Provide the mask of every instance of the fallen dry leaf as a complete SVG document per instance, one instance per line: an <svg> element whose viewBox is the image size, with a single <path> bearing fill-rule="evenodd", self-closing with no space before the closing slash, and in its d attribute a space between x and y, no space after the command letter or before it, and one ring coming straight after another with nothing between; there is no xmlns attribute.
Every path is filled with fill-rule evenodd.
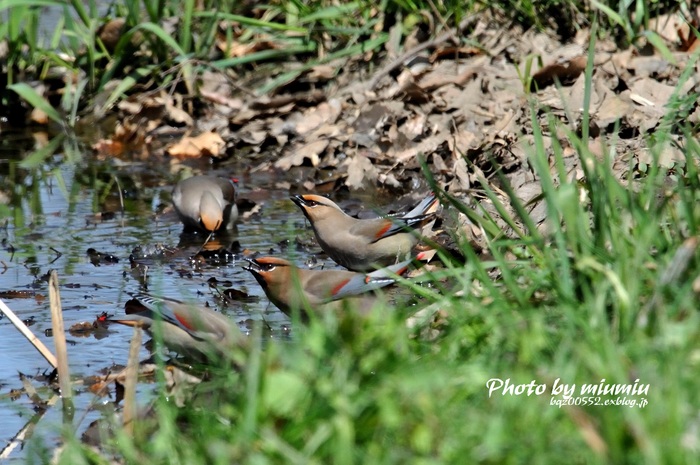
<svg viewBox="0 0 700 465"><path fill-rule="evenodd" d="M306 73L304 77L309 81L314 82L321 82L330 80L335 77L338 71L338 67L328 64L321 64L313 67Z"/></svg>
<svg viewBox="0 0 700 465"><path fill-rule="evenodd" d="M402 125L401 129L403 133L409 140L413 140L421 136L425 132L427 119L426 115L422 114L416 114L408 118L406 122Z"/></svg>
<svg viewBox="0 0 700 465"><path fill-rule="evenodd" d="M115 18L108 21L98 28L96 34L105 46L106 49L110 52L114 51L125 30L126 22L126 18Z"/></svg>
<svg viewBox="0 0 700 465"><path fill-rule="evenodd" d="M287 170L294 166L300 166L304 163L305 159L309 160L311 166L318 166L320 159L319 155L329 146L329 140L318 140L310 143L298 145L291 149L289 154L285 155L274 163L274 166L283 170Z"/></svg>
<svg viewBox="0 0 700 465"><path fill-rule="evenodd" d="M287 106L290 104L310 105L317 104L325 100L326 96L324 92L317 90L314 91L294 94L278 95L273 97L263 96L250 103L250 108L254 110L266 110L277 109L281 112L286 113L290 111L293 107Z"/></svg>
<svg viewBox="0 0 700 465"><path fill-rule="evenodd" d="M120 101L116 106L121 110L134 115L138 114L143 109L143 105L141 101L136 98L128 98Z"/></svg>
<svg viewBox="0 0 700 465"><path fill-rule="evenodd" d="M611 91L610 91L605 94L604 99L594 116L595 116L597 122L600 126L604 127L622 118L631 111L631 103L629 100L625 100Z"/></svg>
<svg viewBox="0 0 700 465"><path fill-rule="evenodd" d="M251 146L258 146L262 144L268 136L269 132L264 121L254 120L241 128L237 133L237 138Z"/></svg>
<svg viewBox="0 0 700 465"><path fill-rule="evenodd" d="M350 189L359 189L372 184L377 180L378 171L369 158L361 154L356 154L348 163L347 172L348 176L345 183Z"/></svg>
<svg viewBox="0 0 700 465"><path fill-rule="evenodd" d="M341 102L337 99L332 99L327 102L322 103L305 111L302 117L295 126L296 134L303 136L318 128L323 124L329 125L334 123L339 116L342 109Z"/></svg>
<svg viewBox="0 0 700 465"><path fill-rule="evenodd" d="M434 51L430 57L429 61L433 62L444 59L451 59L456 60L460 58L464 58L482 54L483 50L479 48L470 46L455 46L452 45L448 46L441 46Z"/></svg>
<svg viewBox="0 0 700 465"><path fill-rule="evenodd" d="M95 143L92 147L98 156L103 157L120 157L129 154L136 154L144 158L148 155L152 136L148 134L147 128L133 123L130 118L127 118L117 124L114 133L110 139L102 139Z"/></svg>
<svg viewBox="0 0 700 465"><path fill-rule="evenodd" d="M206 156L218 157L225 146L225 142L217 133L207 132L199 135L195 137L185 136L178 142L170 146L166 150L171 156L179 158L190 158Z"/></svg>
<svg viewBox="0 0 700 465"><path fill-rule="evenodd" d="M462 87L470 80L478 76L480 72L484 72L483 68L488 62L488 58L483 56L479 56L466 61L466 63L443 62L434 67L434 69L425 74L418 82L421 88L427 91L432 91L447 85L452 84L458 87Z"/></svg>
<svg viewBox="0 0 700 465"><path fill-rule="evenodd" d="M585 56L580 56L570 60L566 63L553 63L545 66L536 72L532 77L532 91L536 91L544 88L552 84L557 80L565 85L574 81L585 69L587 60Z"/></svg>
<svg viewBox="0 0 700 465"><path fill-rule="evenodd" d="M125 149L123 142L113 140L105 139L101 139L91 146L93 150L100 158L111 157L116 157L120 156L124 153Z"/></svg>
<svg viewBox="0 0 700 465"><path fill-rule="evenodd" d="M431 153L436 150L440 145L448 140L449 136L446 130L432 136L425 138L419 143L412 146L407 149L396 152L397 151L390 151L393 155L395 162L401 163L405 163L416 158L419 154L423 154L423 155Z"/></svg>
<svg viewBox="0 0 700 465"><path fill-rule="evenodd" d="M662 107L666 105L672 95L676 91L676 87L661 83L651 78L644 78L633 83L630 89L632 94L631 96L636 103L642 104L645 106L653 106Z"/></svg>
<svg viewBox="0 0 700 465"><path fill-rule="evenodd" d="M182 100L181 96L177 96L177 105L173 104L173 99L167 98L163 99L165 107L166 114L169 120L176 123L189 127L193 125L194 123L193 119L187 111L182 108Z"/></svg>
<svg viewBox="0 0 700 465"><path fill-rule="evenodd" d="M449 192L453 193L464 192L469 192L471 187L471 183L468 169L466 161L463 157L461 157L454 161L453 168L454 178L449 185Z"/></svg>
<svg viewBox="0 0 700 465"><path fill-rule="evenodd" d="M41 110L37 108L33 108L30 115L30 121L40 125L44 125L48 124L49 120L47 114Z"/></svg>

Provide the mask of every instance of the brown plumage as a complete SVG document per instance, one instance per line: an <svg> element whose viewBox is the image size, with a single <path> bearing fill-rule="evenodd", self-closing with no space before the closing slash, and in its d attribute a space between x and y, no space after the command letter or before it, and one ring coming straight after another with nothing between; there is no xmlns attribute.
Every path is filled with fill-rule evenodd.
<svg viewBox="0 0 700 465"><path fill-rule="evenodd" d="M204 306L188 303L173 299L139 294L125 304L126 315L110 318L110 321L130 326L140 326L151 334L159 329L162 342L167 348L180 354L205 359L213 355L232 355L236 349L245 349L248 345L248 339L229 318Z"/></svg>
<svg viewBox="0 0 700 465"><path fill-rule="evenodd" d="M328 198L316 195L296 195L291 198L299 207L310 222L320 246L335 262L351 270L364 271L395 263L410 256L412 249L418 242L418 234L414 229L421 227L433 219L439 203L432 193L410 212L402 216L367 219L359 219L349 216Z"/></svg>
<svg viewBox="0 0 700 465"><path fill-rule="evenodd" d="M318 313L343 309L346 305L361 312L368 312L377 300L371 291L395 282L394 275L403 273L407 268L410 260L367 274L341 270L312 270L298 268L289 261L274 257L264 257L249 260L250 265L244 268L252 273L272 303L290 317L295 309L300 309L303 315L308 309Z"/></svg>

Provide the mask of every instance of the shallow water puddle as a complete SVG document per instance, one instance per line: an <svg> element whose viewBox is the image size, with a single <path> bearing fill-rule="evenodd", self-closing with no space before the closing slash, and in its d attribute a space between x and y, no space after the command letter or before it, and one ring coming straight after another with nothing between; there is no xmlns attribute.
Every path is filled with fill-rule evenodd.
<svg viewBox="0 0 700 465"><path fill-rule="evenodd" d="M117 189L106 192L96 180L109 178L96 166L75 168L59 165L58 171L37 174L6 165L0 170L1 188L9 198L16 215L0 232L0 291L6 304L21 318L32 320L31 330L53 351L55 342L46 334L51 327L47 282L43 278L52 268L58 271L65 329L81 322L93 322L100 313L119 314L131 294L144 291L217 306L216 292L208 286L211 279L225 283L219 289L234 288L252 297L219 309L232 318L246 331L250 321L264 318L272 330L266 337L288 337L288 318L270 304L249 272L242 269L240 259L216 266L209 263L194 264L190 259L205 238L181 238L182 227L174 215L157 216L154 212L158 204L168 202L171 186L142 188L137 200L126 199L126 212L100 217L94 215L107 205L114 205ZM261 215L255 215L239 224L238 231L231 239L239 241L240 248L267 254L294 254L299 263L310 258L308 251L293 246L298 233L310 237L303 218L288 199L289 191L265 188ZM10 389L23 387L17 372L32 376L50 370L50 366L5 317L0 322L0 345L4 360L0 364L0 436L2 447L16 435L34 413L31 404L25 395L13 401L8 398ZM76 378L99 374L104 368L126 364L132 329L114 324L104 332L83 336L67 333L70 374ZM90 406L111 402L109 398L98 398L83 387L77 387L75 423L80 431L101 414ZM146 277L133 271L128 258L136 246L151 250L158 245L178 250L163 260L149 260ZM54 437L61 420L60 408L52 407L39 423L36 434ZM241 196L256 190L255 179L244 179ZM142 393L151 391L153 385L139 385ZM68 198L59 188L61 176L65 184ZM147 349L142 349L142 360L149 356ZM22 454L14 452L11 457L18 460ZM38 389L43 384L34 382Z"/></svg>

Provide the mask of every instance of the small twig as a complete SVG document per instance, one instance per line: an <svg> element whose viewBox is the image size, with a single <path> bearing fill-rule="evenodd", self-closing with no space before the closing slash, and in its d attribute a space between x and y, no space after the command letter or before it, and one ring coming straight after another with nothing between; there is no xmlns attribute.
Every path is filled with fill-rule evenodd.
<svg viewBox="0 0 700 465"><path fill-rule="evenodd" d="M28 340L41 354L54 369L57 368L57 361L55 357L42 341L38 339L16 314L6 305L2 299L0 299L0 311L2 311L14 325Z"/></svg>
<svg viewBox="0 0 700 465"><path fill-rule="evenodd" d="M59 386L63 400L63 406L64 412L72 409L72 389L71 385L64 326L58 284L58 276L56 270L51 270L49 280L49 292L50 306L52 318L52 327L58 365Z"/></svg>
<svg viewBox="0 0 700 465"><path fill-rule="evenodd" d="M213 230L212 233L211 231L202 245L195 254L196 255L202 252L209 241L210 241L214 234Z"/></svg>
<svg viewBox="0 0 700 465"><path fill-rule="evenodd" d="M24 391L34 406L35 409L43 409L46 405L46 404L38 393L36 389L32 384L28 376L27 376L22 373L18 373L23 386Z"/></svg>
<svg viewBox="0 0 700 465"><path fill-rule="evenodd" d="M124 206L124 202L122 190L120 186L120 183L117 176L113 175L114 179L117 186L119 195L120 203L120 210L122 215L123 215L125 210Z"/></svg>
<svg viewBox="0 0 700 465"><path fill-rule="evenodd" d="M139 326L135 326L133 336L130 343L129 354L125 376L124 389L123 424L127 433L131 434L133 431L133 421L137 415L136 400L136 386L138 378L139 360L138 358L142 339L142 331Z"/></svg>
<svg viewBox="0 0 700 465"><path fill-rule="evenodd" d="M53 247L49 247L50 250L56 254L56 255L49 263L50 265L56 262L62 255L62 253L54 248Z"/></svg>
<svg viewBox="0 0 700 465"><path fill-rule="evenodd" d="M429 5L434 14L438 19L446 31L446 33L450 34L450 38L455 45L459 45L459 39L454 32L454 30L449 28L449 27L432 0L428 0Z"/></svg>
<svg viewBox="0 0 700 465"><path fill-rule="evenodd" d="M261 311L260 313L262 321L266 326L268 330L268 331L272 332L272 328L270 324L266 321L264 314Z"/></svg>

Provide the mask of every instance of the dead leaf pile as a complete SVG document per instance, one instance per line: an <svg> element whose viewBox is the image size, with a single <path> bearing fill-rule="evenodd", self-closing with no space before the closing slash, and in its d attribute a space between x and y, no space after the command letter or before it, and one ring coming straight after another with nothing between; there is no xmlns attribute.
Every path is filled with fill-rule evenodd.
<svg viewBox="0 0 700 465"><path fill-rule="evenodd" d="M127 120L147 120L138 128L153 128L165 124L186 129L180 140L167 146L164 151L175 157L233 157L255 171L273 171L291 184L311 191L332 188L367 189L384 188L396 193L426 187L420 165L424 162L442 187L472 203L479 202L488 211L495 210L480 188L485 184L505 200L507 196L495 175L499 170L539 224L545 221L540 184L528 158L533 151L533 123L543 132L555 180L552 144L562 147L567 176L578 181L584 175L569 135L581 133L585 96L585 75L591 31L583 29L567 45L544 33L499 27L487 13L472 23L466 32L478 48L450 46L451 33L427 47L416 44L416 53L404 50L401 61L387 59L372 79L355 70L363 67L359 57L320 65L299 75L277 95L257 96L223 73L209 72L201 77L200 92L206 104L201 117L189 118L182 98L160 94L136 106L119 105ZM647 136L666 124L664 115L700 90L700 72L692 72L689 79L679 82L695 44L682 17L675 12L652 22L672 53L664 57L650 46L620 50L612 40L596 40L589 108L589 150L601 160L606 152L617 175L623 180L631 166L643 168L654 161ZM662 147L659 163L666 167L684 163L681 136ZM697 102L686 103L687 121L700 122ZM386 45L389 59L400 53L392 41ZM262 36L254 50L272 46ZM227 53L237 56L251 51L228 48ZM159 116L150 122L145 112L156 110ZM531 77L524 74L528 64L533 65Z"/></svg>

